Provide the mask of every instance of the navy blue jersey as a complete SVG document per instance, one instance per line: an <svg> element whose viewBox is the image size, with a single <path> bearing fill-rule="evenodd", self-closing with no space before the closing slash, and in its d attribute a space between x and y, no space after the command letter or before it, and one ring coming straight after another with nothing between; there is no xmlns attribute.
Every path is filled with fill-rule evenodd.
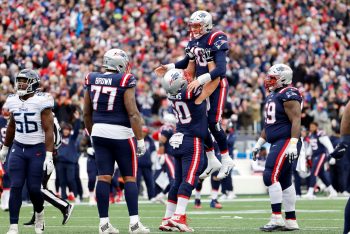
<svg viewBox="0 0 350 234"><path fill-rule="evenodd" d="M284 102L295 100L302 103L302 98L297 88L291 87L288 87L281 89L271 93L267 98L266 101L264 113L264 125L266 136L266 140L270 143L283 139L287 139L291 137L291 129L292 125L284 109Z"/></svg>
<svg viewBox="0 0 350 234"><path fill-rule="evenodd" d="M229 49L228 44L227 35L220 31L215 32L211 32L204 35L198 39L194 39L188 42L187 49L188 49L194 52L196 59L196 77L209 72L208 67L207 58L212 57L216 63L216 66L219 66L215 60L215 53L218 53L220 51L225 53ZM224 58L222 62L226 63L225 59L225 55L224 53ZM225 77L220 77L223 78Z"/></svg>
<svg viewBox="0 0 350 234"><path fill-rule="evenodd" d="M320 141L320 137L326 136L324 131L320 131L320 130L315 133L310 133L309 136L310 144L312 151L312 155L314 156L318 156L322 154L327 153L327 149Z"/></svg>
<svg viewBox="0 0 350 234"><path fill-rule="evenodd" d="M126 110L124 102L124 94L127 89L131 88L136 86L136 78L132 74L116 73L100 73L94 72L88 74L85 79L85 84L87 89L90 94L91 101L93 105L93 123L101 123L119 125L127 127L131 127L127 111Z"/></svg>
<svg viewBox="0 0 350 234"><path fill-rule="evenodd" d="M208 120L207 119L207 104L205 101L198 105L194 103L196 99L200 94L203 88L201 85L196 91L188 92L184 86L182 91L175 96L170 96L168 97L171 102L172 107L177 120L176 131L182 133L186 136L202 138L203 139L206 137L207 133Z"/></svg>
<svg viewBox="0 0 350 234"><path fill-rule="evenodd" d="M5 140L6 133L7 127L7 120L2 116L0 116L0 146L2 146Z"/></svg>
<svg viewBox="0 0 350 234"><path fill-rule="evenodd" d="M167 138L167 140L164 145L165 149L165 153L169 154L171 147L169 143L169 141L171 137L174 133L174 130L172 126L170 125L166 125L166 124L162 126L161 125L160 131L159 131L161 135L162 135Z"/></svg>

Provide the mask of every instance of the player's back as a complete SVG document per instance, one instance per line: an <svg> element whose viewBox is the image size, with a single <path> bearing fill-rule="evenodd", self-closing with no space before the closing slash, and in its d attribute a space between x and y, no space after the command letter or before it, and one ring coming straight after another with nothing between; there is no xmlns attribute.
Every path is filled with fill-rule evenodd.
<svg viewBox="0 0 350 234"><path fill-rule="evenodd" d="M17 94L9 95L4 105L4 108L7 108L14 118L16 125L15 140L20 143L25 144L32 145L36 144L43 143L45 139L45 134L42 128L41 113L44 109L49 108L53 108L54 104L54 101L51 95L47 93L38 92L31 97L26 100L21 100Z"/></svg>
<svg viewBox="0 0 350 234"><path fill-rule="evenodd" d="M310 146L312 150L312 154L315 156L317 156L327 152L327 150L325 146L320 142L320 138L324 136L326 136L324 131L318 130L314 133L310 133L309 136L310 142Z"/></svg>
<svg viewBox="0 0 350 234"><path fill-rule="evenodd" d="M175 96L168 97L171 102L177 121L176 127L176 131L184 134L185 136L196 137L203 139L207 136L207 124L208 126L207 117L207 104L205 101L200 104L195 103L196 98L200 95L202 88L201 86L196 92L187 92L186 87L180 93Z"/></svg>
<svg viewBox="0 0 350 234"><path fill-rule="evenodd" d="M265 130L267 141L271 143L283 139L287 139L291 137L291 130L292 124L289 119L287 113L285 112L284 105L285 102L295 100L301 103L302 102L302 98L297 88L291 87L287 87L285 88L279 89L271 93L266 99L264 114L264 120Z"/></svg>
<svg viewBox="0 0 350 234"><path fill-rule="evenodd" d="M124 94L127 89L136 86L136 80L134 76L130 74L120 73L100 73L94 72L88 74L86 78L86 84L91 100L93 107L93 120L94 124L98 123L102 124L106 124L119 125L129 128L131 127L127 111L125 106L124 99Z"/></svg>

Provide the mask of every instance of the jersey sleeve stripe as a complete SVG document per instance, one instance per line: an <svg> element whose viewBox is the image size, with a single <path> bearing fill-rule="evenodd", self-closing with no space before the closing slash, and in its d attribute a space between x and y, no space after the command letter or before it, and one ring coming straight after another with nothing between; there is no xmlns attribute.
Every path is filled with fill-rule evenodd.
<svg viewBox="0 0 350 234"><path fill-rule="evenodd" d="M121 80L120 86L123 87L125 87L127 85L128 81L131 77L131 74L125 74Z"/></svg>
<svg viewBox="0 0 350 234"><path fill-rule="evenodd" d="M208 45L212 45L215 39L218 35L224 35L226 34L221 31L218 31L214 33L210 36L208 43Z"/></svg>
<svg viewBox="0 0 350 234"><path fill-rule="evenodd" d="M284 92L288 89L294 89L296 91L300 91L296 88L291 86L287 86L289 87L286 87L279 91L280 94Z"/></svg>

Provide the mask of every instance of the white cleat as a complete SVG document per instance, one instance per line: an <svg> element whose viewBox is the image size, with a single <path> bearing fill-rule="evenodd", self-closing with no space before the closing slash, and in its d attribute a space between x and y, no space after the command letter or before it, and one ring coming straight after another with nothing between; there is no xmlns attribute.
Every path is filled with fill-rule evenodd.
<svg viewBox="0 0 350 234"><path fill-rule="evenodd" d="M299 228L298 224L296 220L286 219L285 222L285 226L283 230L286 231L290 231L299 230Z"/></svg>
<svg viewBox="0 0 350 234"><path fill-rule="evenodd" d="M260 227L260 230L263 231L267 232L278 231L283 230L285 227L285 223L283 218L282 215L278 215L272 214L271 217L270 221L265 225L262 227Z"/></svg>
<svg viewBox="0 0 350 234"><path fill-rule="evenodd" d="M97 203L95 198L94 197L90 197L89 200L89 205L91 206L95 206Z"/></svg>
<svg viewBox="0 0 350 234"><path fill-rule="evenodd" d="M5 234L18 234L19 233L18 228L18 224L11 224L7 233Z"/></svg>
<svg viewBox="0 0 350 234"><path fill-rule="evenodd" d="M200 179L204 179L211 175L214 172L219 170L222 166L221 162L215 156L213 157L208 157L208 163L207 167L203 173L199 176Z"/></svg>
<svg viewBox="0 0 350 234"><path fill-rule="evenodd" d="M150 233L150 229L144 226L143 225L139 220L137 223L133 224L129 224L129 233Z"/></svg>
<svg viewBox="0 0 350 234"><path fill-rule="evenodd" d="M237 196L232 190L231 192L229 192L227 196L227 200L232 200L238 197Z"/></svg>
<svg viewBox="0 0 350 234"><path fill-rule="evenodd" d="M166 201L162 198L164 198L164 194L163 193L159 193L157 196L151 199L151 202L156 203L160 203L166 205Z"/></svg>
<svg viewBox="0 0 350 234"><path fill-rule="evenodd" d="M35 232L36 234L40 234L44 233L45 228L44 215L44 210L40 213L35 212Z"/></svg>
<svg viewBox="0 0 350 234"><path fill-rule="evenodd" d="M221 180L231 174L230 173L230 172L234 166L234 161L228 156L224 156L226 157L222 157L221 164L222 162L222 165L217 176L217 179L220 180Z"/></svg>
<svg viewBox="0 0 350 234"><path fill-rule="evenodd" d="M336 191L335 190L331 190L329 194L328 198L334 198L338 197L338 195Z"/></svg>
<svg viewBox="0 0 350 234"><path fill-rule="evenodd" d="M119 234L119 230L115 228L108 222L107 223L100 225L99 226L99 234Z"/></svg>
<svg viewBox="0 0 350 234"><path fill-rule="evenodd" d="M310 193L305 193L307 194L300 196L305 199L313 200L317 197L315 195Z"/></svg>
<svg viewBox="0 0 350 234"><path fill-rule="evenodd" d="M343 197L350 197L350 193L346 191L345 190L342 194Z"/></svg>

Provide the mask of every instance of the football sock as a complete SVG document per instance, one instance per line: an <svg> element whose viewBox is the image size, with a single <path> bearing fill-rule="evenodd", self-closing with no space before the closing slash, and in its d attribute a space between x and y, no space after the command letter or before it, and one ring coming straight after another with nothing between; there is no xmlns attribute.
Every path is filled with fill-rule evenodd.
<svg viewBox="0 0 350 234"><path fill-rule="evenodd" d="M215 155L214 149L211 150L206 152L206 155L209 160L212 158L213 158L217 157Z"/></svg>
<svg viewBox="0 0 350 234"><path fill-rule="evenodd" d="M212 200L216 200L218 197L218 190L212 190L211 195Z"/></svg>
<svg viewBox="0 0 350 234"><path fill-rule="evenodd" d="M22 188L12 187L10 191L9 207L10 219L10 224L18 224L19 217L19 213L22 202Z"/></svg>
<svg viewBox="0 0 350 234"><path fill-rule="evenodd" d="M109 201L109 196L110 184L104 181L98 181L97 183L96 190L96 194L97 204L99 215L100 218L104 218L108 217Z"/></svg>
<svg viewBox="0 0 350 234"><path fill-rule="evenodd" d="M195 193L195 199L201 199L201 191L196 190Z"/></svg>
<svg viewBox="0 0 350 234"><path fill-rule="evenodd" d="M102 225L106 223L109 223L110 222L109 217L102 217L104 218L100 218L100 225Z"/></svg>
<svg viewBox="0 0 350 234"><path fill-rule="evenodd" d="M215 179L218 174L218 171L217 171L213 173L211 177L211 184L212 190L214 190L218 191L220 186L220 184L221 182L216 179Z"/></svg>
<svg viewBox="0 0 350 234"><path fill-rule="evenodd" d="M282 194L282 198L285 211L285 218L288 219L296 219L295 211L296 195L295 189L294 185L291 185L291 186L284 190L283 190Z"/></svg>
<svg viewBox="0 0 350 234"><path fill-rule="evenodd" d="M126 182L125 185L125 197L129 213L129 217L130 216L138 215L138 190L136 182Z"/></svg>
<svg viewBox="0 0 350 234"><path fill-rule="evenodd" d="M309 187L307 194L309 194L313 195L314 193L314 187Z"/></svg>
<svg viewBox="0 0 350 234"><path fill-rule="evenodd" d="M164 218L168 218L172 216L175 212L177 204L172 202L173 201L168 201L167 203L166 210Z"/></svg>
<svg viewBox="0 0 350 234"><path fill-rule="evenodd" d="M281 186L279 182L277 182L268 187L269 194L271 203L272 212L275 214L281 214L282 198L282 190Z"/></svg>
<svg viewBox="0 0 350 234"><path fill-rule="evenodd" d="M178 202L176 208L175 214L184 215L186 213L186 209L189 201L189 198L184 196L179 196L178 198Z"/></svg>
<svg viewBox="0 0 350 234"><path fill-rule="evenodd" d="M138 222L139 220L139 216L137 215L134 215L130 216L130 224L134 224Z"/></svg>
<svg viewBox="0 0 350 234"><path fill-rule="evenodd" d="M44 207L44 199L42 194L40 190L36 191L29 191L30 200L32 201L34 210L37 213L41 213L43 211Z"/></svg>

